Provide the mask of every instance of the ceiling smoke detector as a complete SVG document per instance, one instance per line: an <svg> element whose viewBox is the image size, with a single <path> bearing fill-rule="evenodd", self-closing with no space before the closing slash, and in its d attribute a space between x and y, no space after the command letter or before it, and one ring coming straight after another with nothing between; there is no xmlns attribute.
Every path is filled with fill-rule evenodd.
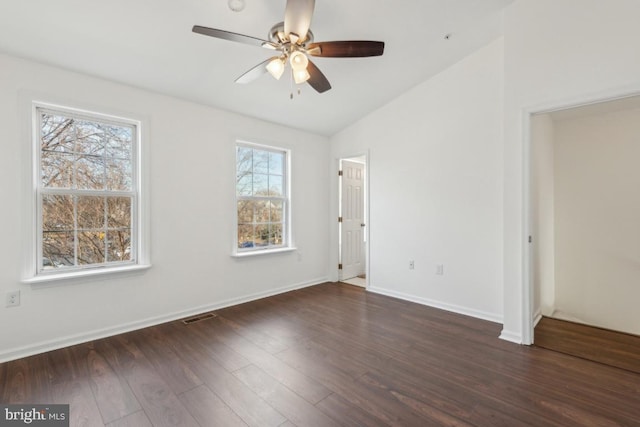
<svg viewBox="0 0 640 427"><path fill-rule="evenodd" d="M229 9L235 12L239 12L243 10L245 7L245 0L228 0L228 5Z"/></svg>

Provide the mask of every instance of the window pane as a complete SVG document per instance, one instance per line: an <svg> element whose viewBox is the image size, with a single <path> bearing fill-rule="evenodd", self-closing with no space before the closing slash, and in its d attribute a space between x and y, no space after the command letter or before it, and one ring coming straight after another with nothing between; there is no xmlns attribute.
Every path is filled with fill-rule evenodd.
<svg viewBox="0 0 640 427"><path fill-rule="evenodd" d="M254 220L254 201L248 201L244 200L242 201L238 201L237 205L238 209L238 224L252 224Z"/></svg>
<svg viewBox="0 0 640 427"><path fill-rule="evenodd" d="M247 172L251 173L253 166L252 162L253 156L252 157L253 150L249 148L243 147L237 147L236 168L239 175L243 172Z"/></svg>
<svg viewBox="0 0 640 427"><path fill-rule="evenodd" d="M269 171L269 152L260 150L253 149L253 174L267 174Z"/></svg>
<svg viewBox="0 0 640 427"><path fill-rule="evenodd" d="M256 225L255 230L255 236L254 243L256 247L263 247L268 245L269 241L269 226L267 223L262 225Z"/></svg>
<svg viewBox="0 0 640 427"><path fill-rule="evenodd" d="M268 188L268 175L254 174L253 177L253 196L268 196L269 193Z"/></svg>
<svg viewBox="0 0 640 427"><path fill-rule="evenodd" d="M269 174L283 175L284 167L284 153L275 153L271 152L269 155Z"/></svg>
<svg viewBox="0 0 640 427"><path fill-rule="evenodd" d="M237 180L236 189L236 194L240 196L250 196L253 194L252 183L252 174L246 174L248 175L238 176Z"/></svg>
<svg viewBox="0 0 640 427"><path fill-rule="evenodd" d="M37 139L40 149L40 168L41 180L36 190L41 199L42 217L38 222L42 227L38 232L41 237L43 268L75 267L133 260L135 253L136 236L133 232L132 223L137 208L135 155L137 126L127 123L106 123L101 116L92 117L91 113L81 116L63 111L56 112L37 107L40 123ZM118 192L117 196L111 192Z"/></svg>
<svg viewBox="0 0 640 427"><path fill-rule="evenodd" d="M132 165L130 160L118 159L110 159L107 163L107 189L117 191L130 191L132 188Z"/></svg>
<svg viewBox="0 0 640 427"><path fill-rule="evenodd" d="M43 267L46 269L55 268L74 265L74 232L43 232Z"/></svg>
<svg viewBox="0 0 640 427"><path fill-rule="evenodd" d="M238 248L250 248L254 246L254 226L245 224L246 225L238 225Z"/></svg>
<svg viewBox="0 0 640 427"><path fill-rule="evenodd" d="M111 229L118 228L122 228L127 229L131 227L131 211L132 199L129 197L109 197L107 200L107 227Z"/></svg>
<svg viewBox="0 0 640 427"><path fill-rule="evenodd" d="M89 229L104 228L105 222L105 214L104 197L77 196L77 221L78 229Z"/></svg>
<svg viewBox="0 0 640 427"><path fill-rule="evenodd" d="M41 174L43 187L48 188L73 188L73 172L75 157L75 155L69 154L64 154L53 152L42 152L41 159Z"/></svg>
<svg viewBox="0 0 640 427"><path fill-rule="evenodd" d="M78 233L78 244L77 253L78 265L83 265L105 263L105 258L104 254L105 248L105 239L106 235L104 231L84 231Z"/></svg>
<svg viewBox="0 0 640 427"><path fill-rule="evenodd" d="M73 197L69 196L63 196L51 195L49 196L44 196L42 200L42 208L43 214L42 223L43 231L47 232L65 230L74 230L73 205Z"/></svg>
<svg viewBox="0 0 640 427"><path fill-rule="evenodd" d="M255 223L268 223L270 214L269 205L270 201L260 200L255 202Z"/></svg>
<svg viewBox="0 0 640 427"><path fill-rule="evenodd" d="M283 187L283 183L284 177L275 175L269 175L269 196L284 196Z"/></svg>
<svg viewBox="0 0 640 427"><path fill-rule="evenodd" d="M282 235L283 237L282 230L283 232L282 224L271 224L270 229L269 240L269 244L272 245L282 245L283 241Z"/></svg>
<svg viewBox="0 0 640 427"><path fill-rule="evenodd" d="M105 153L106 157L128 160L132 159L133 137L133 128L129 127L104 125L103 127L105 134L105 147L106 151Z"/></svg>
<svg viewBox="0 0 640 427"><path fill-rule="evenodd" d="M103 157L104 155L105 141L105 135L102 127L105 126L98 122L94 122L83 120L76 120L75 122L76 130L74 151L82 154L85 156L92 156Z"/></svg>
<svg viewBox="0 0 640 427"><path fill-rule="evenodd" d="M131 234L130 230L119 230L115 231L107 231L107 238L108 242L107 249L108 262L119 261L131 261Z"/></svg>
<svg viewBox="0 0 640 427"><path fill-rule="evenodd" d="M41 150L44 152L65 152L69 153L73 152L75 141L75 129L73 120L65 117L43 113L41 116L41 130L40 138Z"/></svg>
<svg viewBox="0 0 640 427"><path fill-rule="evenodd" d="M105 164L103 158L89 155L80 156L76 161L76 177L75 188L80 189L89 189L100 190L104 189L105 183Z"/></svg>
<svg viewBox="0 0 640 427"><path fill-rule="evenodd" d="M238 197L237 203L238 249L259 247L282 246L284 239L283 232L285 223L286 189L285 181L287 162L286 152L237 146L236 166L237 170L236 192Z"/></svg>
<svg viewBox="0 0 640 427"><path fill-rule="evenodd" d="M284 214L284 203L281 201L270 201L270 222L279 223L283 222Z"/></svg>

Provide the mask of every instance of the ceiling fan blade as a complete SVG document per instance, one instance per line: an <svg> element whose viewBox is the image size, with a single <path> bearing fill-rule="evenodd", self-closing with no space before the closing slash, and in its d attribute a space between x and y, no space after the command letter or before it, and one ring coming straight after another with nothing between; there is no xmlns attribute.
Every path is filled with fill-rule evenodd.
<svg viewBox="0 0 640 427"><path fill-rule="evenodd" d="M195 33L231 41L247 44L263 47L272 43L265 40L241 34L226 31L222 30L195 25L192 30Z"/></svg>
<svg viewBox="0 0 640 427"><path fill-rule="evenodd" d="M309 61L307 68L307 70L311 76L307 81L308 84L314 88L317 92L322 93L327 91L331 89L331 85L325 76L313 62Z"/></svg>
<svg viewBox="0 0 640 427"><path fill-rule="evenodd" d="M307 46L307 50L310 55L322 57L362 57L381 56L384 51L385 42L375 41L331 41L325 42L312 43Z"/></svg>
<svg viewBox="0 0 640 427"><path fill-rule="evenodd" d="M292 33L298 37L298 43L303 43L306 39L310 27L315 5L315 0L287 0L285 12L284 27L285 34L288 36Z"/></svg>
<svg viewBox="0 0 640 427"><path fill-rule="evenodd" d="M266 67L271 60L279 58L276 56L268 59L262 62L246 72L235 80L236 83L246 84L251 82L255 80L260 77L268 71Z"/></svg>

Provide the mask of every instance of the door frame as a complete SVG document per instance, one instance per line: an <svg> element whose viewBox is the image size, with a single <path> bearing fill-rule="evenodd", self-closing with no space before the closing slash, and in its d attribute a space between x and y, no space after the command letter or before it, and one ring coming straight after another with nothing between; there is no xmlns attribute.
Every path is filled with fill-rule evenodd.
<svg viewBox="0 0 640 427"><path fill-rule="evenodd" d="M523 186L522 213L523 226L521 239L522 245L522 274L521 337L521 344L530 345L534 343L534 330L538 315L534 311L534 287L532 278L533 270L533 245L529 241L530 235L535 243L537 236L532 236L532 219L531 208L532 186L532 146L534 142L531 133L531 121L533 115L544 114L606 102L618 100L631 97L640 96L640 88L626 88L612 90L538 105L522 109L523 155L523 171L522 182Z"/></svg>
<svg viewBox="0 0 640 427"><path fill-rule="evenodd" d="M370 165L370 155L368 150L335 157L332 166L332 176L336 178L332 185L333 189L331 220L334 239L335 244L334 249L336 255L334 265L329 268L336 280L340 280L340 272L338 266L340 262L341 244L340 230L338 218L341 214L341 188L340 190L341 182L338 175L340 170L342 160L350 160L356 158L364 158L365 166L364 212L365 212L366 223L364 235L365 239L365 270L366 280L365 289L369 289L371 285L371 273L370 240L371 232L370 187L371 168Z"/></svg>

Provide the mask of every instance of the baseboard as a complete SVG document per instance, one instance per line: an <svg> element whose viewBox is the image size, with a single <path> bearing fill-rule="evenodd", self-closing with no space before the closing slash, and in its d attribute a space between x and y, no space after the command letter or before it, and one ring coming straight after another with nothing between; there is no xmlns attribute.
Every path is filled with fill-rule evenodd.
<svg viewBox="0 0 640 427"><path fill-rule="evenodd" d="M503 319L501 315L481 311L425 298L386 289L375 287L369 287L368 290L375 293L392 297L448 311L496 323L503 323Z"/></svg>
<svg viewBox="0 0 640 427"><path fill-rule="evenodd" d="M42 353L120 334L204 313L280 294L294 290L312 286L327 282L329 278L322 278L305 282L227 300L212 304L208 304L189 309L116 326L46 341L0 352L0 363L6 362Z"/></svg>
<svg viewBox="0 0 640 427"><path fill-rule="evenodd" d="M534 315L533 326L535 328L542 318L543 317L541 312L539 311Z"/></svg>
<svg viewBox="0 0 640 427"><path fill-rule="evenodd" d="M503 340L511 342L517 344L522 344L522 338L521 334L510 331L503 329L499 338Z"/></svg>

